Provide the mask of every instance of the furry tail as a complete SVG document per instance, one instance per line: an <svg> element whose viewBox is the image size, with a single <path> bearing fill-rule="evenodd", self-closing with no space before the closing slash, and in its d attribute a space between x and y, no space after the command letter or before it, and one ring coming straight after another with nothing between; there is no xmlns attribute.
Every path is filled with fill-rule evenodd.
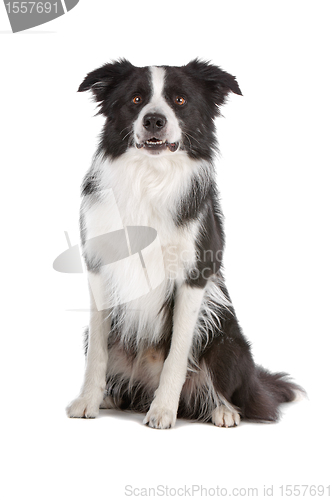
<svg viewBox="0 0 333 500"><path fill-rule="evenodd" d="M250 420L263 421L277 421L280 416L279 408L280 404L294 401L300 394L305 395L305 391L299 386L292 382L287 374L283 373L272 373L257 365L255 375L250 383L242 410L243 418Z"/></svg>

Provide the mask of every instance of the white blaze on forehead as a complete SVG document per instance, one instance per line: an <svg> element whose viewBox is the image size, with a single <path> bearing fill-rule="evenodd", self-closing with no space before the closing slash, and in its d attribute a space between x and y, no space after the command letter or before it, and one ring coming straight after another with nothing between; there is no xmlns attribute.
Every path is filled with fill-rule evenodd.
<svg viewBox="0 0 333 500"><path fill-rule="evenodd" d="M154 66L150 67L151 76L152 88L153 92L152 101L156 101L163 96L164 85L165 79L165 69L160 67L159 67Z"/></svg>
<svg viewBox="0 0 333 500"><path fill-rule="evenodd" d="M143 120L147 113L155 113L164 115L167 121L164 130L164 139L171 143L181 141L181 131L179 123L175 113L165 99L164 94L166 70L161 67L152 66L149 68L150 72L150 81L152 94L150 100L142 109L134 123L134 134L136 142L140 142L145 135L146 131L143 126Z"/></svg>

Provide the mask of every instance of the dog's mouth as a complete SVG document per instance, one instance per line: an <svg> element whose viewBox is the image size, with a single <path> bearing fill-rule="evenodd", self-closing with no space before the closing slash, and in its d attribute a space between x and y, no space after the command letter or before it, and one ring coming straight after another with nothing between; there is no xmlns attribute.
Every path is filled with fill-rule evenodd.
<svg viewBox="0 0 333 500"><path fill-rule="evenodd" d="M136 147L139 149L143 148L154 151L166 150L167 149L173 152L177 151L179 144L178 142L170 143L165 140L161 140L154 137L153 137L141 143L136 143Z"/></svg>

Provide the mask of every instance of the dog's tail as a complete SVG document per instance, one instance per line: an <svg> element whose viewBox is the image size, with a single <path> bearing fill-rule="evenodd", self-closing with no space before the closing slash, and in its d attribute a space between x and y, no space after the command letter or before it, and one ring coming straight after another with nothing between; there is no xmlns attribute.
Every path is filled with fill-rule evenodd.
<svg viewBox="0 0 333 500"><path fill-rule="evenodd" d="M300 399L306 395L305 390L293 382L287 374L283 373L271 373L260 366L256 366L255 375L247 386L247 393L243 401L241 412L244 419L260 421L277 421L280 415L279 408L280 404L294 401Z"/></svg>

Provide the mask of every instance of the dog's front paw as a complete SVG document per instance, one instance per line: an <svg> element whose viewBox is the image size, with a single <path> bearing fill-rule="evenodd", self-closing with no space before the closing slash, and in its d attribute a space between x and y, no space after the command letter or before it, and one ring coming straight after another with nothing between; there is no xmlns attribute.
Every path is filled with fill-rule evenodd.
<svg viewBox="0 0 333 500"><path fill-rule="evenodd" d="M212 413L212 420L213 424L219 427L231 427L238 426L240 422L240 416L236 410L230 410L224 406L216 407Z"/></svg>
<svg viewBox="0 0 333 500"><path fill-rule="evenodd" d="M87 396L80 396L74 400L67 406L66 411L68 417L73 418L97 418L99 411L99 404L94 398Z"/></svg>
<svg viewBox="0 0 333 500"><path fill-rule="evenodd" d="M175 426L176 418L176 412L169 409L158 404L153 401L149 410L145 417L143 423L153 428L160 429L168 429Z"/></svg>

